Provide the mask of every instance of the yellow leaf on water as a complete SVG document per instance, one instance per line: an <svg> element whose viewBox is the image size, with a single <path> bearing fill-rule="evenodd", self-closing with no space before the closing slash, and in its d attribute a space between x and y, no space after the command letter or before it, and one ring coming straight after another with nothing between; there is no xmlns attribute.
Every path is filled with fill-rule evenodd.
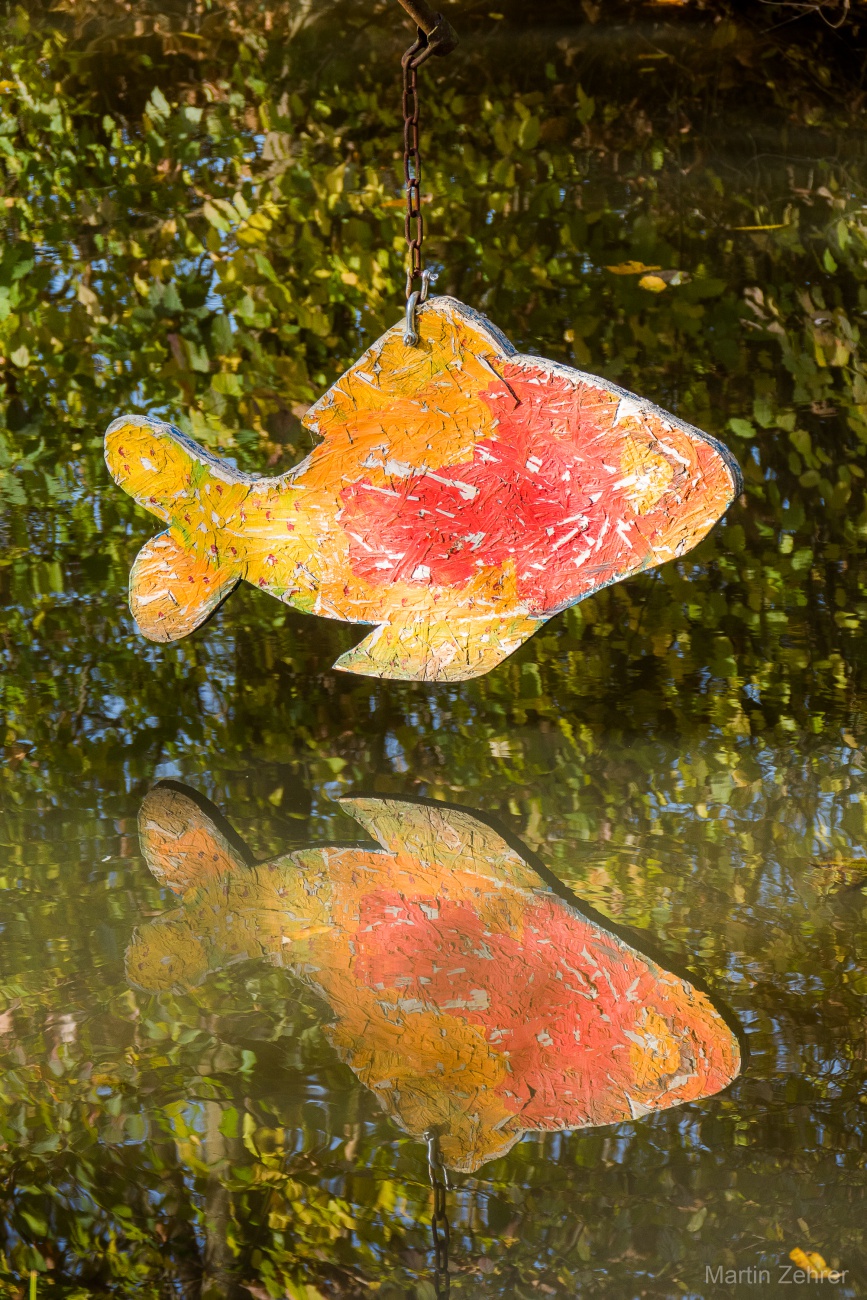
<svg viewBox="0 0 867 1300"><path fill-rule="evenodd" d="M619 264L606 266L605 269L613 274L624 275L643 274L647 272L659 271L661 267L655 265L651 266L638 261L630 261Z"/></svg>
<svg viewBox="0 0 867 1300"><path fill-rule="evenodd" d="M797 1246L789 1252L789 1258L800 1268L819 1278L828 1277L833 1272L821 1255L816 1252L806 1252Z"/></svg>
<svg viewBox="0 0 867 1300"><path fill-rule="evenodd" d="M666 280L657 275L649 274L643 276L639 282L639 287L657 294L667 288Z"/></svg>

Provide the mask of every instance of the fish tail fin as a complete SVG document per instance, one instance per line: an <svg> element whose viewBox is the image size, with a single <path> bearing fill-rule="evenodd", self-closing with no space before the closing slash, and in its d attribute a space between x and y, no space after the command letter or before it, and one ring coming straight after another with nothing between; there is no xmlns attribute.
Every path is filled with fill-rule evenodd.
<svg viewBox="0 0 867 1300"><path fill-rule="evenodd" d="M138 817L139 840L142 853L152 873L159 883L180 894L197 885L202 885L231 873L244 873L252 862L245 844L215 806L196 791L179 783L164 780L150 790L143 800Z"/></svg>
<svg viewBox="0 0 867 1300"><path fill-rule="evenodd" d="M140 551L131 569L129 587L130 608L139 630L150 640L158 642L175 641L189 634L206 621L240 581L241 573L227 564L218 565L187 547L169 531L150 540Z"/></svg>
<svg viewBox="0 0 867 1300"><path fill-rule="evenodd" d="M224 510L231 498L246 493L248 478L170 425L147 417L133 416L114 420L105 434L105 460L112 477L135 501L170 526L168 530L146 544L137 557L130 575L130 607L140 631L150 639L158 642L174 641L188 634L208 618L244 575L230 548L219 546L213 520L213 503L218 500Z"/></svg>
<svg viewBox="0 0 867 1300"><path fill-rule="evenodd" d="M105 435L105 458L108 469L117 484L141 505L169 525L176 523L183 515L193 495L206 491L218 482L223 489L249 483L248 477L208 451L172 425L147 417L128 415L110 423Z"/></svg>
<svg viewBox="0 0 867 1300"><path fill-rule="evenodd" d="M151 994L172 990L186 991L202 983L210 970L209 953L205 945L192 929L181 908L174 912L135 929L126 950L124 963L127 982L136 989Z"/></svg>
<svg viewBox="0 0 867 1300"><path fill-rule="evenodd" d="M287 926L283 885L288 876L270 863L257 868L247 846L215 806L200 793L176 781L162 781L146 795L139 813L139 839L143 855L156 880L182 898L182 906L136 930L126 951L125 966L128 980L136 987L152 993L168 989L187 990L203 982L208 975L243 959L261 957L282 965ZM300 925L291 936L305 938ZM300 878L300 873L291 871L288 878ZM308 899L298 886L298 898Z"/></svg>

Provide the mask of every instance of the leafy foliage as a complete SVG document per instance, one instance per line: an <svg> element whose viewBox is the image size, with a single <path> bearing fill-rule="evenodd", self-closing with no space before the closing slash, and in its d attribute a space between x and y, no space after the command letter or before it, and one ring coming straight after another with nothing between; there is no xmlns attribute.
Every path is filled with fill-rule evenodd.
<svg viewBox="0 0 867 1300"><path fill-rule="evenodd" d="M252 470L285 469L306 451L298 413L399 313L403 276L398 56L407 39L391 5L76 2L46 12L36 5L9 11L0 79L0 409L3 890L0 1282L18 1296L35 1267L41 1296L228 1294L247 1281L262 1294L430 1297L424 1152L395 1132L330 1054L318 1028L324 1013L277 972L240 967L186 997L145 998L127 988L121 954L137 921L165 905L135 854L134 814L156 776L184 776L226 807L264 854L286 842L357 834L325 796L354 787L416 792L495 810L595 905L683 956L742 1017L753 1052L746 1076L720 1100L623 1127L521 1146L452 1194L456 1295L702 1293L705 1264L771 1264L797 1245L855 1273L863 1266L864 1016L864 695L867 238L856 17L837 34L818 14L769 33L748 7L537 5L504 4L502 18L456 8L460 51L423 71L425 215L442 288L485 310L520 346L610 376L729 441L745 468L746 496L690 559L604 592L555 621L496 673L456 690L352 680L328 669L354 631L282 611L248 591L187 643L144 648L122 604L128 566L152 525L106 480L101 430L120 411L157 411Z"/></svg>

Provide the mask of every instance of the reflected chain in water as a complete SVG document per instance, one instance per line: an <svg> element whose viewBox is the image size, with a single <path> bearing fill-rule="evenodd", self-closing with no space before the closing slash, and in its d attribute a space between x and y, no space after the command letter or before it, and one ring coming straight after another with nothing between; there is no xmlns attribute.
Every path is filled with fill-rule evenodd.
<svg viewBox="0 0 867 1300"><path fill-rule="evenodd" d="M433 1192L433 1209L431 1219L431 1226L434 1260L434 1286L437 1300L444 1300L450 1293L449 1256L450 1237L447 1210L447 1194L449 1187L447 1171L441 1160L438 1135L435 1130L429 1130L424 1134L427 1145L428 1175Z"/></svg>

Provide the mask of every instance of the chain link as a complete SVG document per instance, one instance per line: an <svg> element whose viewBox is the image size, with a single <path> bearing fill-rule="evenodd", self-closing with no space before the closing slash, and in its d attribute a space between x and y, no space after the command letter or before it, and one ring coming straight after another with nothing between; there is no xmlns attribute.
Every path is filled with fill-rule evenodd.
<svg viewBox="0 0 867 1300"><path fill-rule="evenodd" d="M419 102L416 59L427 47L429 40L419 28L417 39L402 57L403 83L404 152L404 173L406 193L405 234L408 250L406 297L408 301L413 291L413 282L421 276L424 229L421 194L421 160L419 144Z"/></svg>
<svg viewBox="0 0 867 1300"><path fill-rule="evenodd" d="M431 1217L431 1225L434 1260L434 1287L437 1300L447 1300L450 1294L449 1251L450 1233L447 1210L448 1175L441 1158L438 1137L434 1130L428 1130L425 1135L427 1146L428 1172L433 1194L433 1209Z"/></svg>

